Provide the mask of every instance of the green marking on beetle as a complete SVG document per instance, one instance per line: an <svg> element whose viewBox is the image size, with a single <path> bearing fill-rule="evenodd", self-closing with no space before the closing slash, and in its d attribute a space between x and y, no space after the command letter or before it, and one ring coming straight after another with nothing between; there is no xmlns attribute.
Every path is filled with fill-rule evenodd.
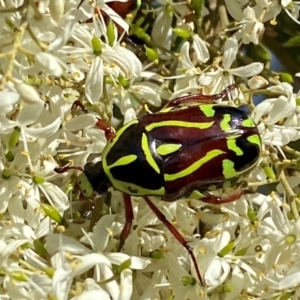
<svg viewBox="0 0 300 300"><path fill-rule="evenodd" d="M228 114L224 114L223 120L220 122L220 126L223 131L228 131L232 128L231 127L229 123L231 120L231 116Z"/></svg>
<svg viewBox="0 0 300 300"><path fill-rule="evenodd" d="M239 174L238 173L235 169L234 166L234 162L228 159L224 159L223 162L223 174L226 179L230 178L235 177Z"/></svg>
<svg viewBox="0 0 300 300"><path fill-rule="evenodd" d="M171 181L187 176L191 174L198 169L203 165L211 160L216 157L225 153L226 152L216 149L213 150L208 152L207 153L204 157L203 157L195 162L185 169L177 173L173 174L165 174L164 177L165 181Z"/></svg>
<svg viewBox="0 0 300 300"><path fill-rule="evenodd" d="M136 160L138 158L137 155L132 154L125 156L124 156L119 159L108 167L111 169L115 167L126 165L128 165L132 162Z"/></svg>
<svg viewBox="0 0 300 300"><path fill-rule="evenodd" d="M250 136L247 138L248 141L254 144L256 144L260 147L258 148L261 148L261 140L259 136L260 135L255 134Z"/></svg>
<svg viewBox="0 0 300 300"><path fill-rule="evenodd" d="M210 104L203 104L199 106L200 110L203 112L206 117L213 117L215 113L215 110L213 109L214 105Z"/></svg>
<svg viewBox="0 0 300 300"><path fill-rule="evenodd" d="M245 127L247 127L251 128L256 126L252 119L250 118L245 119L247 120L242 121L242 125Z"/></svg>
<svg viewBox="0 0 300 300"><path fill-rule="evenodd" d="M94 191L92 186L87 177L84 173L83 173L79 175L76 181L83 195L87 198L91 198L93 194Z"/></svg>
<svg viewBox="0 0 300 300"><path fill-rule="evenodd" d="M214 121L210 122L201 122L197 123L193 122L188 122L176 120L172 120L168 121L165 121L154 123L151 124L146 126L146 130L149 131L150 131L156 128L168 126L181 127L191 128L204 129L210 128L214 123Z"/></svg>
<svg viewBox="0 0 300 300"><path fill-rule="evenodd" d="M239 135L237 136L232 136L228 138L227 139L227 145L228 149L229 149L235 152L237 156L240 156L244 154L244 153L241 148L236 145L236 138L240 136Z"/></svg>
<svg viewBox="0 0 300 300"><path fill-rule="evenodd" d="M147 136L144 132L142 135L142 137L141 146L144 153L147 161L152 168L159 174L160 172L160 170L154 158L153 157L149 148L149 145Z"/></svg>
<svg viewBox="0 0 300 300"><path fill-rule="evenodd" d="M114 179L110 172L110 168L115 165L115 163L112 165L108 166L107 163L106 157L109 152L112 148L117 142L119 138L124 132L126 129L133 125L138 123L139 121L136 119L137 120L133 120L128 123L121 128L112 139L113 140L108 141L101 155L103 168L109 179L112 182Z"/></svg>
<svg viewBox="0 0 300 300"><path fill-rule="evenodd" d="M158 154L162 156L168 155L175 152L179 150L182 146L181 144L173 144L169 143L171 144L163 144L157 147L156 151L157 153Z"/></svg>
<svg viewBox="0 0 300 300"><path fill-rule="evenodd" d="M131 195L142 196L164 196L165 194L165 189L166 188L162 187L156 190L147 189L140 186L136 185L132 183L121 181L114 179L112 183L114 188L125 193L130 193Z"/></svg>

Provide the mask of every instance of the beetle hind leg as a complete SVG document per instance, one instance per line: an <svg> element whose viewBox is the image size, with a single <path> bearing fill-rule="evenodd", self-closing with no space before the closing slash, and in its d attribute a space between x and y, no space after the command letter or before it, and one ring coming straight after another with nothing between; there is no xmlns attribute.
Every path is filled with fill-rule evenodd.
<svg viewBox="0 0 300 300"><path fill-rule="evenodd" d="M198 94L188 95L176 98L170 101L166 106L167 107L173 107L179 106L185 104L194 103L196 102L200 104L206 104L213 103L213 101L223 98L233 90L239 87L235 83L230 85L218 94L210 95L205 95L200 93Z"/></svg>
<svg viewBox="0 0 300 300"><path fill-rule="evenodd" d="M145 196L144 199L150 208L157 217L168 229L171 233L177 240L187 251L191 258L197 274L197 276L201 284L204 285L204 282L200 273L196 258L191 247L189 246L187 242L182 236L178 230L168 221L164 215L153 203L149 198Z"/></svg>
<svg viewBox="0 0 300 300"><path fill-rule="evenodd" d="M130 195L124 193L123 196L125 208L125 224L120 234L120 243L118 249L119 252L123 247L128 236L129 236L132 226L132 224L134 217L133 209Z"/></svg>
<svg viewBox="0 0 300 300"><path fill-rule="evenodd" d="M233 202L239 200L243 195L253 193L253 191L249 189L243 189L236 191L225 196L219 196L208 193L204 193L204 197L201 198L200 201L211 204L216 204L218 205Z"/></svg>

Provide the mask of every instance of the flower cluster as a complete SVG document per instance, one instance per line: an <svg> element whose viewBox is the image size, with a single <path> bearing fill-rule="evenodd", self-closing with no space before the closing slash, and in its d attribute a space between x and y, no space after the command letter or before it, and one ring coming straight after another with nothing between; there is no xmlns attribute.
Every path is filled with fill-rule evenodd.
<svg viewBox="0 0 300 300"><path fill-rule="evenodd" d="M272 45L268 49L261 45L261 39L276 32L282 16L297 25L300 5L295 1L257 0L253 1L227 0L218 8L208 1L204 7L202 1L180 1L170 0L144 1L70 0L0 0L0 216L0 298L17 300L28 299L78 300L87 299L225 299L299 299L300 277L299 158L300 122L299 93L292 84L299 74L289 72L277 73L271 63ZM143 114L157 112L170 99L192 94L212 95L219 94L231 85L236 88L226 94L230 106L247 105L249 112L259 131L262 143L261 157L248 176L237 183L237 188L246 192L240 194L240 200L215 206L190 197L168 202L150 197L166 220L139 197L123 198L122 192L110 189L105 195L93 192L78 179L87 162L99 163L112 127L118 129ZM233 187L225 188L218 193L234 194ZM127 229L128 236L124 242L121 238ZM128 209L132 206L133 216L129 216ZM218 96L215 103L224 102ZM89 193L89 199L81 199Z"/></svg>

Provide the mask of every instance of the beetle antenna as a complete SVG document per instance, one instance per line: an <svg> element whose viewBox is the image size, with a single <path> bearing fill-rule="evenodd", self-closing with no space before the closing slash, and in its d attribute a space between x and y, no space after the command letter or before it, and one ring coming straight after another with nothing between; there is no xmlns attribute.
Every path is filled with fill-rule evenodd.
<svg viewBox="0 0 300 300"><path fill-rule="evenodd" d="M78 170L82 172L84 171L83 168L75 166L70 166L70 164L68 164L63 167L58 168L54 168L54 170L55 172L60 174L66 172L70 170Z"/></svg>

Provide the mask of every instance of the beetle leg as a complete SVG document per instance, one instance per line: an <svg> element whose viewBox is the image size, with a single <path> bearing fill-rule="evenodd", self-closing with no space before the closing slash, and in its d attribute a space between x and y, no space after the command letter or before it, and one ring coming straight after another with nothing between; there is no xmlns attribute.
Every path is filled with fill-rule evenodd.
<svg viewBox="0 0 300 300"><path fill-rule="evenodd" d="M184 248L186 249L192 260L197 274L197 276L201 284L204 285L204 282L200 273L198 265L196 259L195 255L193 253L192 248L188 245L187 241L183 238L179 231L168 221L164 215L153 203L149 198L145 196L144 199L150 208L157 217L168 229L171 233Z"/></svg>
<svg viewBox="0 0 300 300"><path fill-rule="evenodd" d="M97 127L105 132L106 139L109 141L110 140L114 137L115 133L115 132L114 128L110 126L107 122L99 118L97 118L97 122L96 125ZM85 107L81 102L77 100L77 101L74 102L71 109L72 110L77 107L81 108L81 109L84 113L88 113L88 111Z"/></svg>
<svg viewBox="0 0 300 300"><path fill-rule="evenodd" d="M97 118L97 121L96 126L105 132L106 139L109 141L110 140L115 136L115 132L114 128L110 126L107 122L99 118Z"/></svg>
<svg viewBox="0 0 300 300"><path fill-rule="evenodd" d="M245 195L246 194L253 193L253 191L249 189L242 189L244 190L239 190L227 196L223 197L218 196L210 194L205 194L205 197L200 199L199 200L206 203L213 204L218 204L216 205L233 202L239 200L241 196Z"/></svg>
<svg viewBox="0 0 300 300"><path fill-rule="evenodd" d="M73 102L71 109L71 110L73 113L74 109L79 107L84 113L88 113L88 111L82 103L82 102L79 101L79 100L75 100L77 101Z"/></svg>
<svg viewBox="0 0 300 300"><path fill-rule="evenodd" d="M124 193L123 196L125 207L125 224L121 232L120 237L120 244L118 248L118 251L120 251L124 245L125 242L131 230L134 217L133 209L130 195Z"/></svg>
<svg viewBox="0 0 300 300"><path fill-rule="evenodd" d="M54 171L57 173L61 174L68 171L68 170L75 169L73 170L78 170L82 172L85 170L81 167L74 166L70 166L70 164L68 164L63 167L58 168L54 168Z"/></svg>
<svg viewBox="0 0 300 300"><path fill-rule="evenodd" d="M236 85L235 83L230 85L220 93L219 94L209 95L204 95L200 93L198 94L179 97L172 100L168 103L166 107L180 106L180 105L185 103L196 102L207 103L211 103L215 100L217 100L225 97L228 93L234 89L238 88L237 83Z"/></svg>

